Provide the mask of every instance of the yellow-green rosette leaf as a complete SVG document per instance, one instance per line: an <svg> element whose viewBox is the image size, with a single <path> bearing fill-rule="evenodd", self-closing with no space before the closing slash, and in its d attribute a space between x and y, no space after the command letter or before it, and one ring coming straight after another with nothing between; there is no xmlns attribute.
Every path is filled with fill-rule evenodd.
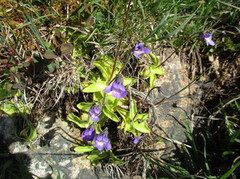
<svg viewBox="0 0 240 179"><path fill-rule="evenodd" d="M124 86L130 86L134 85L137 81L137 79L133 78L124 78L123 83Z"/></svg>
<svg viewBox="0 0 240 179"><path fill-rule="evenodd" d="M89 85L89 86L83 89L83 92L86 93L92 93L101 91L105 89L107 85L106 86L106 82L102 81L98 81L94 83Z"/></svg>
<svg viewBox="0 0 240 179"><path fill-rule="evenodd" d="M103 108L103 113L110 119L115 122L120 122L120 121L119 117L106 106Z"/></svg>
<svg viewBox="0 0 240 179"><path fill-rule="evenodd" d="M93 93L93 101L98 102L100 102L103 98L104 95L103 92L97 92Z"/></svg>
<svg viewBox="0 0 240 179"><path fill-rule="evenodd" d="M132 121L137 113L137 104L135 100L133 100L130 102L130 106L129 117Z"/></svg>
<svg viewBox="0 0 240 179"><path fill-rule="evenodd" d="M151 73L160 75L164 75L164 69L161 67L155 66L151 66Z"/></svg>
<svg viewBox="0 0 240 179"><path fill-rule="evenodd" d="M125 121L126 121L126 120L129 115L129 111L120 107L117 107L116 110Z"/></svg>
<svg viewBox="0 0 240 179"><path fill-rule="evenodd" d="M77 103L77 108L83 111L88 112L94 103L92 102L82 102L78 104Z"/></svg>
<svg viewBox="0 0 240 179"><path fill-rule="evenodd" d="M141 76L142 74L144 78L147 79L152 75L164 75L164 69L162 67L154 66L153 65L151 66L150 67L145 69L141 74Z"/></svg>
<svg viewBox="0 0 240 179"><path fill-rule="evenodd" d="M154 83L156 79L156 75L152 74L154 75L150 75L149 86L149 88L153 88L154 87Z"/></svg>
<svg viewBox="0 0 240 179"><path fill-rule="evenodd" d="M88 155L87 159L91 160L89 161L101 160L101 159L109 157L109 152L102 152L102 153L97 150L95 150L91 151L92 152Z"/></svg>
<svg viewBox="0 0 240 179"><path fill-rule="evenodd" d="M94 150L96 148L93 146L77 146L79 147L75 147L74 150L76 152L82 153L86 152L90 152Z"/></svg>
<svg viewBox="0 0 240 179"><path fill-rule="evenodd" d="M126 124L125 122L124 129L124 133L129 132L133 132L134 130L134 129L131 123L127 122Z"/></svg>
<svg viewBox="0 0 240 179"><path fill-rule="evenodd" d="M140 114L137 114L136 119L135 117L135 121L140 119L142 121L146 121L147 120L149 115L147 114L149 113L144 113Z"/></svg>
<svg viewBox="0 0 240 179"><path fill-rule="evenodd" d="M74 123L80 127L83 128L87 128L89 125L89 117L86 113L84 118L84 116L83 115L84 119L86 116L87 120L83 120L79 117L75 115L72 113L70 113L67 117L68 120Z"/></svg>
<svg viewBox="0 0 240 179"><path fill-rule="evenodd" d="M109 76L110 78L111 72L111 68L106 68L106 65L102 64L104 63L100 61L96 61L92 64L94 64L94 66L96 66L100 71L104 80L108 80Z"/></svg>
<svg viewBox="0 0 240 179"><path fill-rule="evenodd" d="M0 111L2 111L7 114L10 115L12 115L20 112L18 108L14 105L9 103L4 103L0 105Z"/></svg>
<svg viewBox="0 0 240 179"><path fill-rule="evenodd" d="M149 56L154 65L158 65L159 61L159 58L155 55L152 53L150 53Z"/></svg>
<svg viewBox="0 0 240 179"><path fill-rule="evenodd" d="M147 127L146 122L139 122L137 121L133 123L134 130L135 129L139 131L140 132L145 133L149 133L152 131Z"/></svg>

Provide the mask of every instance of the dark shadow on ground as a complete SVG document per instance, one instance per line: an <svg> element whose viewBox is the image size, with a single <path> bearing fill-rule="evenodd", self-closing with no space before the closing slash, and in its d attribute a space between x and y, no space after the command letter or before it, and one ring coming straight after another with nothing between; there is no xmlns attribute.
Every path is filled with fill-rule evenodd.
<svg viewBox="0 0 240 179"><path fill-rule="evenodd" d="M15 134L16 134L15 125L19 125L19 122L23 122L19 120L18 120L16 116L10 116L8 117L1 117L0 120L0 172L0 179L32 179L33 177L31 173L29 173L28 169L28 165L29 165L31 161L29 156L27 154L21 153L15 154L11 154L9 151L9 146L14 142L19 141ZM14 118L15 120L10 120ZM21 162L18 161L23 161Z"/></svg>

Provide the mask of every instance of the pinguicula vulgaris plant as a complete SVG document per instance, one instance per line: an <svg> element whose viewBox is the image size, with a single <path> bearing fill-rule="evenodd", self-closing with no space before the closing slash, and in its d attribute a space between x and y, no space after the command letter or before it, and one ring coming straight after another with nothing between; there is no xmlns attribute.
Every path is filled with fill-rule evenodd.
<svg viewBox="0 0 240 179"><path fill-rule="evenodd" d="M204 40L205 40L207 46L210 46L208 45L214 46L215 44L215 43L212 39L212 34L210 33L205 33L201 35L200 34L200 38Z"/></svg>
<svg viewBox="0 0 240 179"><path fill-rule="evenodd" d="M144 79L149 80L148 84L149 88L153 88L154 86L154 82L156 79L157 75L162 75L164 74L164 70L161 66L159 58L154 55L151 51L150 49L144 47L144 43L138 43L133 49L133 55L137 58L141 58L144 54L146 58L147 57L148 64L146 64L145 69L142 70L140 74Z"/></svg>
<svg viewBox="0 0 240 179"><path fill-rule="evenodd" d="M81 133L81 138L84 140L89 141L93 141L95 137L96 133L95 131L94 124L91 125L85 130Z"/></svg>
<svg viewBox="0 0 240 179"><path fill-rule="evenodd" d="M90 80L82 82L83 90L82 88L83 93L91 94L92 102L80 102L77 106L81 113L79 117L72 113L68 115L68 120L73 122L81 128L85 128L81 134L82 143L74 149L77 152L89 152L88 159L90 159L93 164L97 164L102 159L110 161L113 163L119 163L123 161L114 156L112 149L117 148L114 144L119 141L111 141L111 131L108 131L106 127L110 120L116 123L117 129L121 130L125 133L129 133L133 136L130 141L133 145L139 144L138 143L144 133L149 133L150 131L147 125L148 113L141 113L137 108L137 101L133 99L129 100L128 86L132 86L136 83L137 79L124 77L120 72L124 65L120 61L107 56L94 60L93 65L98 69L99 73L91 73ZM144 48L144 44L142 43L136 45L133 51L133 58L148 58L150 67L144 69L141 75L146 79L150 78L150 86L153 87L156 75L161 75L164 73L162 68L160 67L158 58L152 54L150 49Z"/></svg>
<svg viewBox="0 0 240 179"><path fill-rule="evenodd" d="M93 105L89 111L89 114L92 120L95 122L100 120L99 116L101 115L101 110L99 106L97 105Z"/></svg>
<svg viewBox="0 0 240 179"><path fill-rule="evenodd" d="M132 143L137 144L138 144L140 140L142 137L140 136L134 137L136 136L132 137L131 136Z"/></svg>
<svg viewBox="0 0 240 179"><path fill-rule="evenodd" d="M140 43L136 45L133 50L133 53L135 57L139 58L141 55L148 54L152 51L151 50L147 48L144 48L144 43Z"/></svg>
<svg viewBox="0 0 240 179"><path fill-rule="evenodd" d="M120 99L126 96L127 95L127 91L126 91L124 86L123 85L123 79L121 75L117 75L117 77L115 79L112 83L113 84L111 84L104 89L104 92L107 93L111 94L111 95L117 99Z"/></svg>
<svg viewBox="0 0 240 179"><path fill-rule="evenodd" d="M105 151L111 150L112 146L108 137L108 132L106 129L105 131L98 135L94 138L94 146L100 151L107 150Z"/></svg>

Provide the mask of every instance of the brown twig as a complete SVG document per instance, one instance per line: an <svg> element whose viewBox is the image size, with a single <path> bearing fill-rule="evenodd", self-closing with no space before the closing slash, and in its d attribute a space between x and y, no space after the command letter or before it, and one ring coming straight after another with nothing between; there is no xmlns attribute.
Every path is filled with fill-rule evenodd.
<svg viewBox="0 0 240 179"><path fill-rule="evenodd" d="M123 38L124 34L127 24L127 19L130 8L131 0L129 0L127 9L125 13L124 20L123 19L124 23L122 30L121 35L117 48L116 53L114 59L114 63L113 67L112 72L108 80L110 82L113 76L114 72L116 68L117 62L119 57L119 53Z"/></svg>

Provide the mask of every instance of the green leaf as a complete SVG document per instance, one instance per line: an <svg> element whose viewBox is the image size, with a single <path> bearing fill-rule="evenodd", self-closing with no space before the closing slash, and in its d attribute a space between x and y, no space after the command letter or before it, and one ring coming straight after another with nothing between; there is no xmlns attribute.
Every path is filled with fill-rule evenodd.
<svg viewBox="0 0 240 179"><path fill-rule="evenodd" d="M15 105L7 103L2 104L0 106L0 110L9 115L11 115L21 112L19 110Z"/></svg>
<svg viewBox="0 0 240 179"><path fill-rule="evenodd" d="M89 123L88 120L86 121L83 120L79 117L71 113L67 116L67 118L68 120L74 123L80 127L82 128L86 128L89 127ZM86 118L88 116L87 114Z"/></svg>
<svg viewBox="0 0 240 179"><path fill-rule="evenodd" d="M222 156L231 155L235 153L234 151L224 151L222 154Z"/></svg>
<svg viewBox="0 0 240 179"><path fill-rule="evenodd" d="M120 100L115 98L111 95L107 95L105 98L105 103L109 106L111 106L115 108L117 105L119 101L120 104Z"/></svg>
<svg viewBox="0 0 240 179"><path fill-rule="evenodd" d="M156 75L164 75L164 69L162 67L158 67L158 66L153 65L151 66L150 67L145 69L141 74L142 76L143 74L144 79L146 79L150 78L149 82L149 86L151 89L154 85L154 82L156 78Z"/></svg>
<svg viewBox="0 0 240 179"><path fill-rule="evenodd" d="M126 110L120 107L117 107L116 110L124 120L125 118L126 120L127 116L129 116L129 111Z"/></svg>
<svg viewBox="0 0 240 179"><path fill-rule="evenodd" d="M151 66L151 73L157 74L160 75L164 75L164 69L160 67L155 66Z"/></svg>
<svg viewBox="0 0 240 179"><path fill-rule="evenodd" d="M156 79L156 75L152 74L154 75L150 75L149 84L149 88L153 88L154 87L154 83Z"/></svg>
<svg viewBox="0 0 240 179"><path fill-rule="evenodd" d="M235 170L240 166L240 161L239 161L233 165L224 175L222 175L220 179L225 179L229 177L234 171Z"/></svg>
<svg viewBox="0 0 240 179"><path fill-rule="evenodd" d="M235 131L231 137L229 141L231 143L240 141L238 139L240 135L240 129L236 131Z"/></svg>
<svg viewBox="0 0 240 179"><path fill-rule="evenodd" d="M75 58L80 58L84 57L84 54L82 46L79 44L74 46L76 47L73 49L72 56Z"/></svg>
<svg viewBox="0 0 240 179"><path fill-rule="evenodd" d="M130 86L134 85L137 81L135 78L124 78L123 83L124 86Z"/></svg>
<svg viewBox="0 0 240 179"><path fill-rule="evenodd" d="M145 69L141 75L143 75L145 79L147 79L152 75L157 75L155 74L160 75L164 75L164 69L161 67L155 66L154 65L150 66L150 67Z"/></svg>
<svg viewBox="0 0 240 179"><path fill-rule="evenodd" d="M152 131L147 127L146 122L140 122L140 123L137 121L133 123L133 127L137 130L143 133L149 133Z"/></svg>
<svg viewBox="0 0 240 179"><path fill-rule="evenodd" d="M94 150L96 148L93 146L77 146L79 147L75 147L74 150L76 152L80 152L81 153L86 152L90 152Z"/></svg>
<svg viewBox="0 0 240 179"><path fill-rule="evenodd" d="M102 58L95 61L94 61L93 65L97 67L101 73L104 79L104 80L108 80L109 79L112 72L112 69L114 64L114 60L113 58L108 56L106 56L102 57ZM122 64L118 61L116 64L116 66L113 76L114 76L119 73L120 69L122 68Z"/></svg>
<svg viewBox="0 0 240 179"><path fill-rule="evenodd" d="M117 115L113 112L106 106L103 108L103 113L110 119L115 122L120 122L120 120Z"/></svg>
<svg viewBox="0 0 240 179"><path fill-rule="evenodd" d="M92 102L82 102L78 104L77 103L77 108L86 112L88 112L94 103Z"/></svg>
<svg viewBox="0 0 240 179"><path fill-rule="evenodd" d="M53 47L53 44L52 44L48 42L44 42L46 47L48 48L48 49Z"/></svg>
<svg viewBox="0 0 240 179"><path fill-rule="evenodd" d="M106 88L107 84L106 86L106 82L102 81L98 81L90 85L84 89L83 90L84 93L90 93L102 91Z"/></svg>
<svg viewBox="0 0 240 179"><path fill-rule="evenodd" d="M62 44L60 48L61 54L61 56L67 55L72 53L72 52L74 48L75 47L71 44Z"/></svg>
<svg viewBox="0 0 240 179"><path fill-rule="evenodd" d="M145 12L144 11L144 7L141 1L142 0L138 0L138 3L142 12L143 20L147 19L146 18Z"/></svg>
<svg viewBox="0 0 240 179"><path fill-rule="evenodd" d="M54 54L55 53L51 50L46 50L46 52L44 54L44 58L49 59L56 59L58 56Z"/></svg>
<svg viewBox="0 0 240 179"><path fill-rule="evenodd" d="M183 23L181 23L181 25L176 29L172 32L163 38L166 39L175 35L185 27L194 16L197 10L193 13L192 12L192 16L191 14L188 18L187 17Z"/></svg>
<svg viewBox="0 0 240 179"><path fill-rule="evenodd" d="M92 64L98 68L102 75L104 80L108 80L108 78L109 78L111 74L111 70L109 70L113 68L111 67L106 67L106 65L102 64L104 63L100 61L96 61Z"/></svg>
<svg viewBox="0 0 240 179"><path fill-rule="evenodd" d="M107 152L101 152L101 154L98 150L94 150L88 155L87 159L91 160L92 161L96 160L100 160L108 157L109 155L109 153Z"/></svg>
<svg viewBox="0 0 240 179"><path fill-rule="evenodd" d="M133 132L134 130L134 129L131 123L125 123L124 126L124 133L129 132Z"/></svg>
<svg viewBox="0 0 240 179"><path fill-rule="evenodd" d="M95 16L96 20L99 21L103 21L104 19L104 14L103 16L102 12L97 12Z"/></svg>
<svg viewBox="0 0 240 179"><path fill-rule="evenodd" d="M27 125L27 127L22 130L19 135L19 139L20 138L26 141L32 141L32 139L36 139L37 138L37 134L36 129L32 123L31 121L27 120L26 119Z"/></svg>
<svg viewBox="0 0 240 179"><path fill-rule="evenodd" d="M136 119L135 117L135 121L140 119L142 121L146 121L148 118L149 114L147 113L143 113L141 114L137 114Z"/></svg>
<svg viewBox="0 0 240 179"><path fill-rule="evenodd" d="M162 19L156 27L142 40L145 41L152 37L153 36L157 33L158 33L159 30L162 29L163 26L173 19L174 18L170 18L168 21L167 18L169 17L169 13L167 13Z"/></svg>
<svg viewBox="0 0 240 179"><path fill-rule="evenodd" d="M56 70L57 65L54 63L50 63L52 64L47 65L49 71L52 73Z"/></svg>
<svg viewBox="0 0 240 179"><path fill-rule="evenodd" d="M130 102L130 106L129 115L130 120L133 120L137 113L137 104L135 100L133 100Z"/></svg>
<svg viewBox="0 0 240 179"><path fill-rule="evenodd" d="M154 66L155 64L156 66L159 65L159 58L152 53L150 53L149 56Z"/></svg>
<svg viewBox="0 0 240 179"><path fill-rule="evenodd" d="M103 92L96 92L94 93L93 94L93 101L98 102L100 102L103 98Z"/></svg>
<svg viewBox="0 0 240 179"><path fill-rule="evenodd" d="M36 139L37 137L37 133L36 129L30 121L27 121L31 123L32 124L28 124L30 128L30 132L28 140Z"/></svg>
<svg viewBox="0 0 240 179"><path fill-rule="evenodd" d="M116 157L112 151L110 151L110 155L109 160L110 163L119 164L125 163L124 162L124 161Z"/></svg>
<svg viewBox="0 0 240 179"><path fill-rule="evenodd" d="M57 28L55 28L54 31L55 38L59 39L60 40L61 40L63 35L62 35L61 31Z"/></svg>
<svg viewBox="0 0 240 179"><path fill-rule="evenodd" d="M31 25L31 24L36 22L36 21L40 22L41 19L51 17L49 16L53 16L53 17L57 15L58 14L46 14L48 15L41 16L37 18L31 19L31 21L23 24L17 27L15 30L20 29L26 26ZM18 3L20 2L15 2ZM12 2L14 2L13 0Z"/></svg>
<svg viewBox="0 0 240 179"><path fill-rule="evenodd" d="M0 100L2 100L6 98L13 97L17 92L17 90L9 90L2 88L0 88Z"/></svg>

